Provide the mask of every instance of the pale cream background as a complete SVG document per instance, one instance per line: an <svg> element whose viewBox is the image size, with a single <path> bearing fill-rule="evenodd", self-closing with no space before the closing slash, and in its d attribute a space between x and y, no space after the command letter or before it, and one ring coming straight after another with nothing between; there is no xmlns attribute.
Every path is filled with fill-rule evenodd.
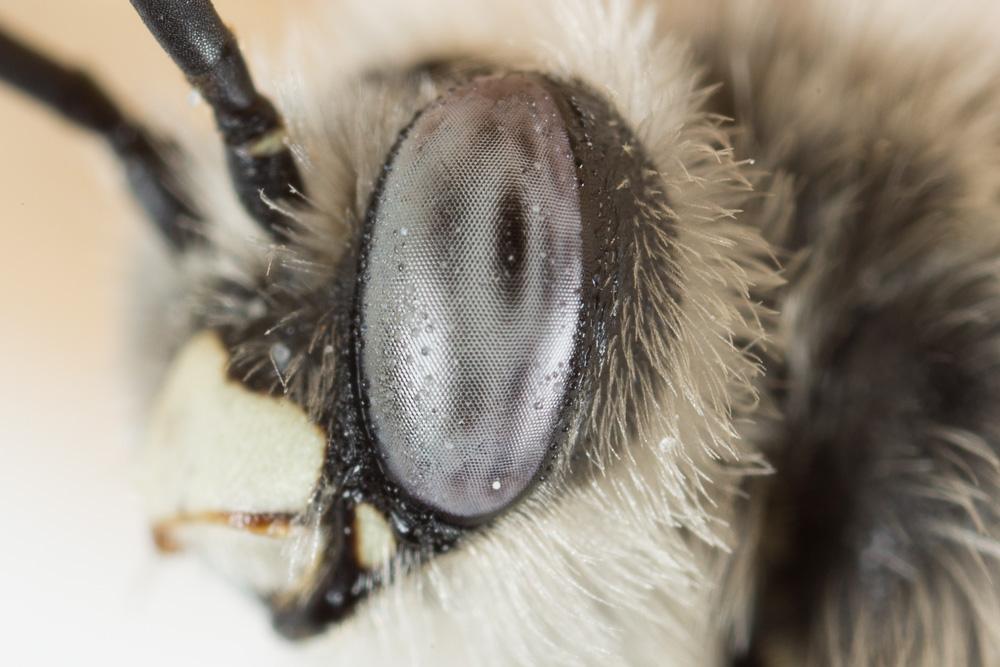
<svg viewBox="0 0 1000 667"><path fill-rule="evenodd" d="M187 560L159 558L152 552L128 465L134 441L127 373L121 353L130 246L143 223L121 188L116 166L100 143L0 86L0 248L4 249L0 275L0 349L3 353L0 393L0 638L0 662L10 665L110 664L114 665L237 664L283 665L282 644L272 636L263 609ZM142 26L127 0L2 0L0 23L98 74L115 95L136 111L155 110L157 100L186 98L187 86ZM267 49L282 27L275 17L295 2L216 0L219 11L249 45ZM190 111L193 119L209 123L204 106Z"/></svg>

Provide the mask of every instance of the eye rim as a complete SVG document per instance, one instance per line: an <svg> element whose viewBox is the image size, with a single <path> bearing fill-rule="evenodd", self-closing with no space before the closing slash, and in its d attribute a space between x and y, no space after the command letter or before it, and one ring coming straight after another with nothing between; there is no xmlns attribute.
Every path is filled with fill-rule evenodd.
<svg viewBox="0 0 1000 667"><path fill-rule="evenodd" d="M645 180L641 170L649 165L639 141L611 103L581 80L563 81L542 72L476 67L462 77L450 77L448 89L419 110L400 132L385 159L371 193L361 229L355 269L354 292L351 314L350 353L351 383L356 415L368 453L383 481L387 499L394 508L401 504L436 523L456 529L458 534L487 525L528 498L550 476L560 455L570 456L577 443L573 442L595 392L592 388L601 373L608 336L612 335L613 303L618 293L617 269L620 218L605 213L604 204L616 212L621 208L609 196L606 203L598 200L615 189L608 187L612 171L602 174L596 166L588 170L587 157L599 150L595 145L615 143L637 147L638 156L627 161L635 183ZM364 344L362 313L366 268L379 200L401 146L421 117L451 92L482 78L525 77L543 89L551 98L558 111L566 131L577 176L581 225L581 303L575 346L568 365L572 371L559 411L557 434L549 444L531 480L512 499L494 511L473 516L456 515L430 505L407 490L388 469L373 427L363 365ZM598 124L599 116L606 115L606 127Z"/></svg>

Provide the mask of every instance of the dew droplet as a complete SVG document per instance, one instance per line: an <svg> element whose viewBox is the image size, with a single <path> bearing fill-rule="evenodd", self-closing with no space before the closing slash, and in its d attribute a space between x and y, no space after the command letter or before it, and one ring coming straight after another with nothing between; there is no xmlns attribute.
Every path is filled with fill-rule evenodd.
<svg viewBox="0 0 1000 667"><path fill-rule="evenodd" d="M287 345L279 342L272 345L269 352L272 361L279 373L284 372L286 369L291 359L291 351Z"/></svg>
<svg viewBox="0 0 1000 667"><path fill-rule="evenodd" d="M390 519L396 532L402 535L406 535L410 532L411 528L410 524L402 517L395 513L391 513Z"/></svg>

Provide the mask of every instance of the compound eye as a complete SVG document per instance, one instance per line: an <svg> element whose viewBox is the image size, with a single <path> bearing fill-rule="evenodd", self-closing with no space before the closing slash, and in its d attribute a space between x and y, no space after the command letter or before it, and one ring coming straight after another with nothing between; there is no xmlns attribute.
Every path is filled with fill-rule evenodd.
<svg viewBox="0 0 1000 667"><path fill-rule="evenodd" d="M582 326L583 243L579 193L569 135L555 100L536 76L511 75L478 79L456 89L423 111L401 138L373 203L359 290L359 370L367 422L386 473L409 496L455 520L469 523L491 516L518 500L539 476L565 424Z"/></svg>

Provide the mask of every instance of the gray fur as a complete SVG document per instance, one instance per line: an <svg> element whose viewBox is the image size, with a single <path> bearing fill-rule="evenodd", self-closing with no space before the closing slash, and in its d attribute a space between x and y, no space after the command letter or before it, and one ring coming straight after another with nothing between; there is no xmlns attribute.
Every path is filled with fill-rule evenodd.
<svg viewBox="0 0 1000 667"><path fill-rule="evenodd" d="M741 127L738 154L753 156L766 175L758 183L782 208L779 224L762 224L763 231L783 259L788 285L771 298L782 316L777 331L785 352L769 359L767 385L782 413L756 435L778 474L750 487L763 516L750 651L760 664L995 664L1000 658L1000 586L997 582L1000 529L1000 398L997 372L1000 234L1000 162L1000 64L995 55L950 41L946 19L939 32L888 38L873 25L848 35L822 21L839 10L831 5L810 13L796 10L779 13L750 9L723 18L703 44L714 74L726 84L717 99ZM772 216L776 203L763 201L748 216Z"/></svg>

